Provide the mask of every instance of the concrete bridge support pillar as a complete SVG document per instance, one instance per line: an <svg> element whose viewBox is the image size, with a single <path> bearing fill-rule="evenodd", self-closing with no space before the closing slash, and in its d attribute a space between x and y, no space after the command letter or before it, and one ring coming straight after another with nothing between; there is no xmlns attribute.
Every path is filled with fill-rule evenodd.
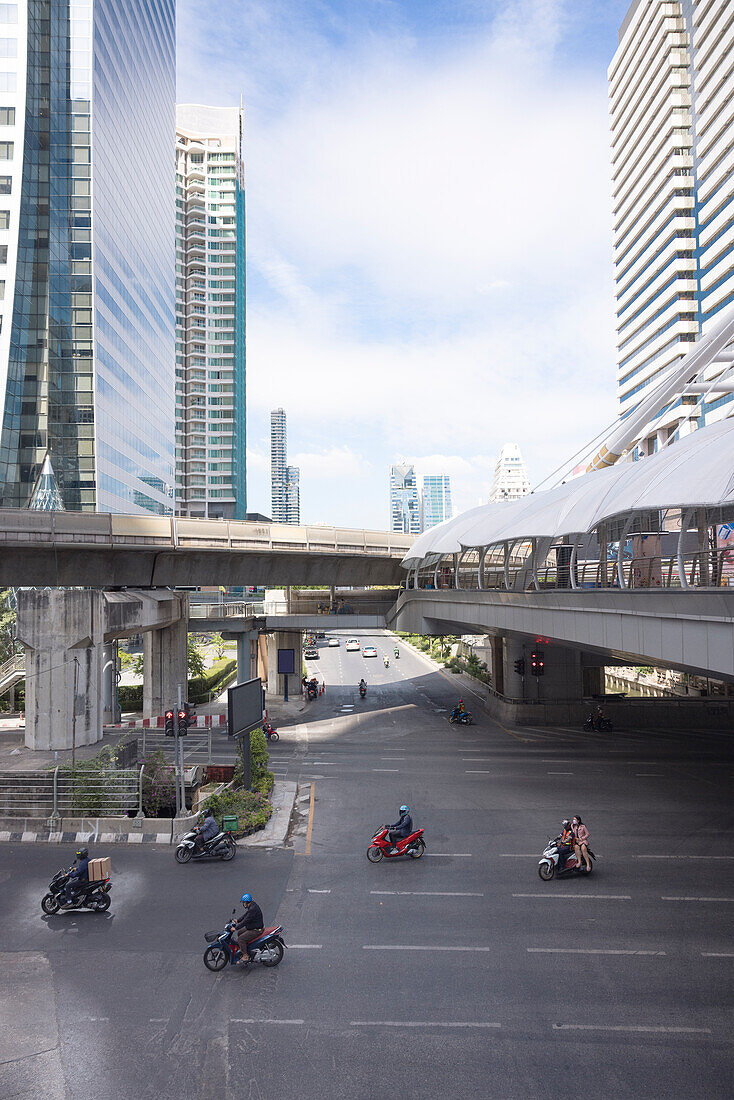
<svg viewBox="0 0 734 1100"><path fill-rule="evenodd" d="M285 679L283 675L278 673L278 649L293 649L295 674L289 677L289 697L296 695L300 690L303 660L302 653L302 635L300 631L280 631L267 636L267 664L268 668L267 687L268 696L282 698L284 695Z"/></svg>
<svg viewBox="0 0 734 1100"><path fill-rule="evenodd" d="M236 635L237 647L237 684L242 683L254 678L258 675L258 631L244 631Z"/></svg>
<svg viewBox="0 0 734 1100"><path fill-rule="evenodd" d="M18 636L26 648L26 747L51 751L71 749L73 741L78 746L96 743L102 736L102 667L104 647L105 613L104 593L92 590L82 591L53 589L19 591L18 596Z"/></svg>
<svg viewBox="0 0 734 1100"><path fill-rule="evenodd" d="M163 628L149 630L143 634L144 679L143 690L143 717L155 717L163 714L168 707L176 707L178 703L178 690L180 685L185 701L188 681L187 664L188 608L182 604L181 619Z"/></svg>
<svg viewBox="0 0 734 1100"><path fill-rule="evenodd" d="M115 690L116 672L116 644L108 643L103 648L101 677L102 681L102 696L103 724L114 724L117 720L115 713L115 702L116 694Z"/></svg>
<svg viewBox="0 0 734 1100"><path fill-rule="evenodd" d="M581 699L583 690L583 681L580 651L563 646L523 641L508 635L504 640L504 661L503 672L506 698L531 702ZM542 676L533 676L531 669L531 656L534 651L543 653L544 671ZM515 661L523 657L525 664L524 682L515 670Z"/></svg>

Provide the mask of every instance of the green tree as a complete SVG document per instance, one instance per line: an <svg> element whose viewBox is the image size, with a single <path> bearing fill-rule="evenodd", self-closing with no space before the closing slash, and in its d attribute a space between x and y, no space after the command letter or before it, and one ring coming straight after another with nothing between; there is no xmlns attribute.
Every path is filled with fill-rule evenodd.
<svg viewBox="0 0 734 1100"><path fill-rule="evenodd" d="M211 643L214 647L217 658L221 660L226 651L226 644L221 634L216 633L211 636Z"/></svg>
<svg viewBox="0 0 734 1100"><path fill-rule="evenodd" d="M203 675L205 670L204 661L200 654L194 639L190 634L187 639L187 660L189 677L198 677Z"/></svg>
<svg viewBox="0 0 734 1100"><path fill-rule="evenodd" d="M0 664L5 663L14 653L13 632L16 619L16 613L10 606L11 589L0 589Z"/></svg>

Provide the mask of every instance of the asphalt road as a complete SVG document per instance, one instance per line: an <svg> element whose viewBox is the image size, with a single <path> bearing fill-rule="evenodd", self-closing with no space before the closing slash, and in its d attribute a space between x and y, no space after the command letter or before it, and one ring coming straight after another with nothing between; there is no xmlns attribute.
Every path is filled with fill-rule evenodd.
<svg viewBox="0 0 734 1100"><path fill-rule="evenodd" d="M0 899L2 1012L37 1021L25 1034L0 1036L0 1097L199 1098L483 1097L502 1098L730 1097L734 1048L734 816L731 795L734 761L729 737L503 729L474 706L476 725L458 730L446 720L457 695L456 682L401 645L401 659L383 668L381 652L392 652L392 638L361 636L378 645L378 660L319 644L320 659L312 665L328 686L325 696L305 707L297 725L278 724L282 740L270 748L275 772L312 786L287 850L241 851L232 863L177 867L170 849L113 850L113 905L108 915L70 914L44 918L39 903L47 881L67 854L49 846L3 846ZM221 925L244 889L256 896L268 922L282 922L290 949L280 967L212 975L202 966L203 932ZM537 876L537 858L563 816L582 815L599 860L593 877L544 883ZM427 833L425 858L368 864L365 854L373 827L396 818L404 800ZM356 685L363 674L370 685L362 702Z"/></svg>

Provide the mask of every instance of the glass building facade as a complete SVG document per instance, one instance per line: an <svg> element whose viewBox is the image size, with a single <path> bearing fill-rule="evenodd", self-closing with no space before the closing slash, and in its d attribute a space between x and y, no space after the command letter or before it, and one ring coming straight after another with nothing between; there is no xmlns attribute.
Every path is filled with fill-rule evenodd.
<svg viewBox="0 0 734 1100"><path fill-rule="evenodd" d="M0 503L6 506L26 507L47 453L50 457L65 509L170 514L174 489L174 173L169 143L175 120L175 0L28 0L24 4L0 6L0 70L14 71L15 81L1 79L0 89L0 130L5 111L14 110L13 166L5 196L0 172L0 225L7 228L6 273L0 268L3 294L0 303ZM15 49L7 48L13 31Z"/></svg>
<svg viewBox="0 0 734 1100"><path fill-rule="evenodd" d="M453 514L450 481L449 475L440 475L424 475L421 501L422 505L422 530L426 530L451 518Z"/></svg>

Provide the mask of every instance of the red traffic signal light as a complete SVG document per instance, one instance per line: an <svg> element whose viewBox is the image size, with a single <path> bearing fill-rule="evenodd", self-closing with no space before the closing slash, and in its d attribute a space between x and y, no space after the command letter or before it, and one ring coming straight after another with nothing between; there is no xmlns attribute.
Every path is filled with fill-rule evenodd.
<svg viewBox="0 0 734 1100"><path fill-rule="evenodd" d="M542 676L544 673L544 656L543 651L534 651L531 655L531 673L535 676Z"/></svg>
<svg viewBox="0 0 734 1100"><path fill-rule="evenodd" d="M187 735L189 727L195 723L197 716L190 703L184 702L179 710L177 715L178 725L178 732L179 736Z"/></svg>
<svg viewBox="0 0 734 1100"><path fill-rule="evenodd" d="M175 736L175 713L172 709L165 712L165 736Z"/></svg>

